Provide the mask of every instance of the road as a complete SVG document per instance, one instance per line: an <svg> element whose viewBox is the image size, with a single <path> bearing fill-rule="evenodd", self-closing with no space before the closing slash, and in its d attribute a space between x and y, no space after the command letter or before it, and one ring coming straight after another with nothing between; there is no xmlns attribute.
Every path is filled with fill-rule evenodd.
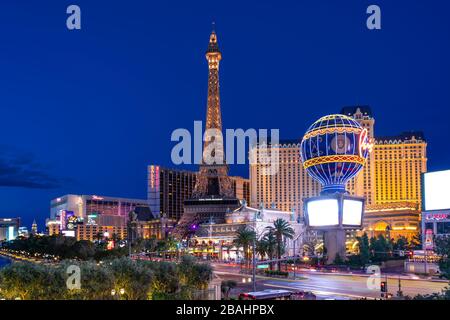
<svg viewBox="0 0 450 320"><path fill-rule="evenodd" d="M379 288L377 287L371 290L367 283L371 281L367 276L355 275L346 275L326 274L311 272L303 272L298 275L304 278L300 280L274 279L273 278L261 277L257 277L257 290L261 290L273 288L311 291L316 294L319 299L360 299L365 297L370 298L380 298ZM430 294L434 292L439 292L448 285L446 282L434 281L419 279L416 280L401 278L401 288L404 295L414 296L418 294ZM239 274L239 267L234 267L223 264L213 264L214 271L217 276L224 280L231 279L239 283L236 292L248 291L252 291L251 275L245 275ZM398 289L398 277L388 277L388 291L395 296Z"/></svg>

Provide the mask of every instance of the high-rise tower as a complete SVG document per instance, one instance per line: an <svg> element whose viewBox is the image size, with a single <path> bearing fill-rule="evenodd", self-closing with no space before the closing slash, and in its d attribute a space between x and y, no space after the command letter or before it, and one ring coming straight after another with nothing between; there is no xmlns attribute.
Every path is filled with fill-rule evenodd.
<svg viewBox="0 0 450 320"><path fill-rule="evenodd" d="M207 108L203 155L197 182L193 194L193 198L234 198L232 187L232 182L228 175L228 167L225 160L224 153L224 146L223 142L219 82L219 66L222 56L218 46L217 35L213 29L210 38L208 48L206 54L206 58L208 62L208 85Z"/></svg>
<svg viewBox="0 0 450 320"><path fill-rule="evenodd" d="M236 197L233 188L233 181L228 175L228 167L225 160L224 153L220 99L219 88L219 66L222 56L218 46L217 36L214 29L210 36L208 48L206 54L206 58L208 62L208 85L207 108L206 122L204 138L204 146L202 160L193 193L191 198L184 201L184 209L183 214L177 226L173 231L173 235L178 238L186 238L195 233L198 229L199 224L209 221L214 221L220 223L224 222L226 213L239 207L241 202Z"/></svg>

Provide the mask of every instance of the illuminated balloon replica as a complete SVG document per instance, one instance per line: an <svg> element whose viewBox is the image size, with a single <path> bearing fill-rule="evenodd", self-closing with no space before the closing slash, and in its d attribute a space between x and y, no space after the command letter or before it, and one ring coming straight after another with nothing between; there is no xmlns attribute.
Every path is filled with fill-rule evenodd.
<svg viewBox="0 0 450 320"><path fill-rule="evenodd" d="M364 198L349 195L345 188L346 183L358 174L363 167L372 148L366 129L353 119L344 115L336 114L322 117L311 125L302 139L300 152L303 165L305 169L312 178L320 182L322 186L321 196L305 199L304 204L305 220L309 229L324 231L324 237L328 263L333 263L338 254L343 260L345 256L345 229L361 229L364 209Z"/></svg>

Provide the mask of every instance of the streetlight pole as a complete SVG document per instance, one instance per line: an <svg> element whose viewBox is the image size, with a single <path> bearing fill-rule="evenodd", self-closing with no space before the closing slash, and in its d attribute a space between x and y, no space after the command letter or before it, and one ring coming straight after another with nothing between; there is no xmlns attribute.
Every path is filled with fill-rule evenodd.
<svg viewBox="0 0 450 320"><path fill-rule="evenodd" d="M255 236L253 239L253 265L252 276L253 288L253 292L256 292L256 233L255 231Z"/></svg>
<svg viewBox="0 0 450 320"><path fill-rule="evenodd" d="M293 248L294 264L294 271L293 278L295 281L296 277L296 254L295 256L296 250L296 241L294 240L293 244Z"/></svg>
<svg viewBox="0 0 450 320"><path fill-rule="evenodd" d="M257 232L256 228L256 224L257 212L255 211L254 215L253 228L254 232L252 254L252 260L253 264L252 269L252 278L253 288L253 292L256 292L256 232Z"/></svg>
<svg viewBox="0 0 450 320"><path fill-rule="evenodd" d="M298 236L293 241L293 248L294 266L294 273L293 277L295 281L296 278L296 268L297 264L296 253L296 243L300 238L306 231L302 231L304 232L300 232Z"/></svg>
<svg viewBox="0 0 450 320"><path fill-rule="evenodd" d="M398 277L398 290L397 295L398 297L402 297L403 295L403 293L401 289L401 279L399 275Z"/></svg>

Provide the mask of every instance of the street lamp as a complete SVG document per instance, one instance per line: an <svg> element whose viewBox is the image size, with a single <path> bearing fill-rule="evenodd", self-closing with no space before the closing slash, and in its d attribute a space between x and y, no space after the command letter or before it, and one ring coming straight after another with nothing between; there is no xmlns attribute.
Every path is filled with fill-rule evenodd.
<svg viewBox="0 0 450 320"><path fill-rule="evenodd" d="M122 296L125 294L125 290L124 288L120 288L118 292L114 289L111 290L111 296L113 296L114 297L119 295L119 293L121 297Z"/></svg>
<svg viewBox="0 0 450 320"><path fill-rule="evenodd" d="M256 292L256 247L257 233L256 222L257 216L257 212L256 210L254 214L253 227L254 233L252 250L253 256L252 262L253 262L252 272L253 292ZM263 235L262 233L261 236Z"/></svg>

